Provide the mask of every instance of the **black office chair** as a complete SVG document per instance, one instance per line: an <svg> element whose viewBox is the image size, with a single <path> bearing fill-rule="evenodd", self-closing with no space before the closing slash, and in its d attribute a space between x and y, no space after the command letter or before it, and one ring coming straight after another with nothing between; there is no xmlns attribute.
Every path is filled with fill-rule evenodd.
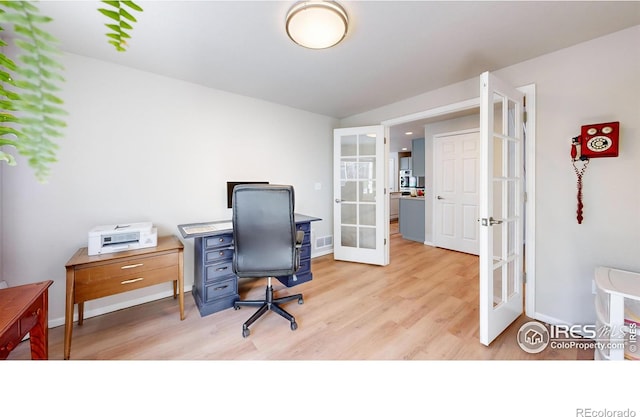
<svg viewBox="0 0 640 417"><path fill-rule="evenodd" d="M300 251L305 232L296 231L294 216L294 190L292 186L278 185L251 184L249 185L238 185L233 189L232 199L234 247L233 269L238 278L268 278L265 300L238 300L233 304L236 310L243 306L251 306L260 308L243 324L243 338L250 335L249 326L270 309L289 321L291 330L297 330L296 319L279 305L295 300L303 304L302 293L274 299L271 279L278 276L293 275L299 269Z"/></svg>

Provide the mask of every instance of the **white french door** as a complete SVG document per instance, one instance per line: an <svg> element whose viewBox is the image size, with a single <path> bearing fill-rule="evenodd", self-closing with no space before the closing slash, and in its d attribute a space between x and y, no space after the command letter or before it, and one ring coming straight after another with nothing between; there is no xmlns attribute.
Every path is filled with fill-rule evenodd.
<svg viewBox="0 0 640 417"><path fill-rule="evenodd" d="M369 126L334 130L334 259L339 260L382 265L389 264L389 242L388 202L389 196L386 192L386 181L388 146L385 140L385 126Z"/></svg>
<svg viewBox="0 0 640 417"><path fill-rule="evenodd" d="M523 313L523 256L524 186L523 94L486 71L480 77L480 185L479 218L480 308L480 342L487 346L505 329Z"/></svg>

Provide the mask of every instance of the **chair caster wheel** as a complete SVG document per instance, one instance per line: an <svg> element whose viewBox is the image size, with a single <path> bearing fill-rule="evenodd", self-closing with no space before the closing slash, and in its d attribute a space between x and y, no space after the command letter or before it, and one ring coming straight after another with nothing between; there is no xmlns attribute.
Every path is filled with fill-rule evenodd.
<svg viewBox="0 0 640 417"><path fill-rule="evenodd" d="M234 310L238 310L242 307L235 305L233 306Z"/></svg>
<svg viewBox="0 0 640 417"><path fill-rule="evenodd" d="M304 300L302 298L298 300L298 304L304 304Z"/></svg>
<svg viewBox="0 0 640 417"><path fill-rule="evenodd" d="M243 337L244 338L248 337L250 335L250 331L247 327L247 329L243 329L242 333Z"/></svg>
<svg viewBox="0 0 640 417"><path fill-rule="evenodd" d="M292 331L295 331L297 328L298 327L296 322L294 321L292 321L290 326Z"/></svg>

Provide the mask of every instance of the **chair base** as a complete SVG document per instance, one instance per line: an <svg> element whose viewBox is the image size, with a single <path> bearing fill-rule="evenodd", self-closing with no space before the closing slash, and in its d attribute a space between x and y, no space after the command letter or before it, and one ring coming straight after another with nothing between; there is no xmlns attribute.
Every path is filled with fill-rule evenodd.
<svg viewBox="0 0 640 417"><path fill-rule="evenodd" d="M252 324L269 310L273 311L290 322L290 326L292 331L297 329L297 324L294 317L280 306L282 304L297 300L299 305L304 303L302 294L298 294L277 298L273 298L273 288L271 284L271 277L265 291L265 300L238 300L234 302L234 309L237 310L242 306L258 307L258 309L243 325L243 337L248 337L250 333L249 326Z"/></svg>

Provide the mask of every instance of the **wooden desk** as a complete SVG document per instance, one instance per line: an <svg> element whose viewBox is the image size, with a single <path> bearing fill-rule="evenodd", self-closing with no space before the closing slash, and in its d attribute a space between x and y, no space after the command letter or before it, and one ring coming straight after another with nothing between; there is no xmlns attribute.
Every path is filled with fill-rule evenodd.
<svg viewBox="0 0 640 417"><path fill-rule="evenodd" d="M86 247L79 249L66 264L66 298L65 321L64 358L69 360L72 334L73 320L75 304L78 303L78 325L83 325L84 307L84 302L90 300L150 286L169 281L173 281L173 296L179 298L180 320L184 319L183 243L175 236L158 237L158 243L156 247L105 254L89 256Z"/></svg>
<svg viewBox="0 0 640 417"><path fill-rule="evenodd" d="M42 282L12 287L0 290L0 359L5 359L14 348L19 344L26 334L30 332L31 359L48 359L48 287L54 283L50 280Z"/></svg>

